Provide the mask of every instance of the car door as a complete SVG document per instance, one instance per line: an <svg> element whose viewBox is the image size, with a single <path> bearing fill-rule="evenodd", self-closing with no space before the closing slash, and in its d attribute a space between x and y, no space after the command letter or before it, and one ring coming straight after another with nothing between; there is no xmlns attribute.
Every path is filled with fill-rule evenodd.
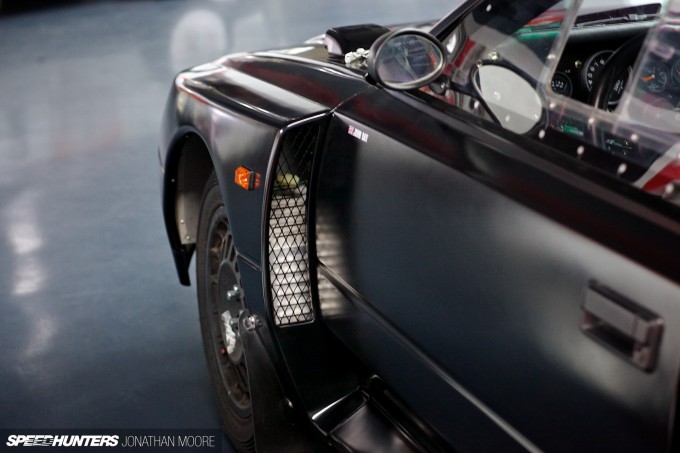
<svg viewBox="0 0 680 453"><path fill-rule="evenodd" d="M626 183L591 169L577 157L597 145L542 126L516 133L489 119L494 108L479 113L479 100L462 91L452 93L455 106L422 92L400 93L377 87L360 94L338 108L330 121L318 174L315 221L321 315L328 326L418 414L457 449L479 451L544 450L561 451L664 451L669 445L675 405L679 358L680 275L676 250L680 250L677 207L657 202ZM546 68L550 67L564 42L557 36L543 55ZM522 75L536 84L545 83L545 71L539 70L535 75ZM572 20L565 13L561 37ZM573 157L561 148L573 144ZM520 6L501 14L522 12ZM483 13L484 4L469 14ZM509 36L517 31L496 29Z"/></svg>

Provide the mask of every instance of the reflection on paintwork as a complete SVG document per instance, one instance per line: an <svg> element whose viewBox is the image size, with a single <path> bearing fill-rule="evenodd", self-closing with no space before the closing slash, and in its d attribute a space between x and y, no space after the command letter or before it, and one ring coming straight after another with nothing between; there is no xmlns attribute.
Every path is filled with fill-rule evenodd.
<svg viewBox="0 0 680 453"><path fill-rule="evenodd" d="M542 349L545 358L559 365L566 377L595 387L612 399L626 405L632 414L643 405L639 392L631 392L643 375L629 372L630 364L578 331L582 321L583 312L581 306L570 302L582 299L582 294L574 293L574 287L569 280L581 278L583 292L592 279L605 284L617 281L617 289L639 302L644 302L648 308L659 312L666 320L673 319L674 289L668 282L630 262L622 262L619 256L594 243L585 241L577 234L563 227L542 222L539 215L520 215L514 210L502 210L495 213L489 224L496 225L492 241L513 248L508 255L522 257L522 261L516 263L521 273L537 283L526 286L532 289L532 293L523 295L530 302L529 309L518 314L525 329L541 340L535 343ZM558 275L546 263L558 261L569 263L568 271ZM517 286L517 280L508 281L499 290L510 295ZM644 377L645 380L658 380L660 390L662 379L658 374ZM665 337L665 343L676 344L680 339ZM648 398L665 398L661 390ZM677 332L665 331L665 335L678 336ZM658 289L653 296L648 291L649 287ZM538 281L551 281L551 285L540 285ZM621 283L630 282L627 287Z"/></svg>
<svg viewBox="0 0 680 453"><path fill-rule="evenodd" d="M346 299L330 281L322 275L318 273L318 291L320 307L321 312L325 319L335 319L340 318L345 314L343 305L346 303Z"/></svg>
<svg viewBox="0 0 680 453"><path fill-rule="evenodd" d="M307 46L305 47L297 47L289 49L282 50L281 53L291 55L296 55L301 54L312 51L316 48L311 46Z"/></svg>

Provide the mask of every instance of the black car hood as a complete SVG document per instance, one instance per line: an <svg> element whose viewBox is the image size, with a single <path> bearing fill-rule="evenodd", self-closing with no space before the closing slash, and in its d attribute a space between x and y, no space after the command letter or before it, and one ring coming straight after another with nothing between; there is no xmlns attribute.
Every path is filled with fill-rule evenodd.
<svg viewBox="0 0 680 453"><path fill-rule="evenodd" d="M322 44L306 44L297 47L261 52L248 53L229 55L216 63L226 70L236 70L255 78L318 103L328 108L332 108L365 88L367 84L364 78L365 70L348 68L342 60L330 56Z"/></svg>
<svg viewBox="0 0 680 453"><path fill-rule="evenodd" d="M353 64L347 64L343 55L331 55L324 46L324 34L296 46L264 51L232 54L224 57L213 63L217 68L221 67L223 71L237 71L303 97L327 108L333 108L369 86L365 78L367 66L360 61ZM218 71L207 78L193 76L190 71L185 75L196 81L202 78L202 84L228 96ZM387 27L391 29L409 27L425 29L431 28L431 23L415 23Z"/></svg>
<svg viewBox="0 0 680 453"><path fill-rule="evenodd" d="M303 43L292 47L288 47L265 51L233 55L225 57L220 63L231 67L240 66L247 60L258 59L275 59L282 63L288 61L298 64L316 65L328 68L361 77L366 73L365 65L355 64L347 64L343 55L335 55L328 52L324 44L325 35L319 35L309 39ZM386 26L385 30L393 30L403 28L414 28L429 32L435 22L428 22L421 22L405 23ZM351 51L359 50L352 47Z"/></svg>

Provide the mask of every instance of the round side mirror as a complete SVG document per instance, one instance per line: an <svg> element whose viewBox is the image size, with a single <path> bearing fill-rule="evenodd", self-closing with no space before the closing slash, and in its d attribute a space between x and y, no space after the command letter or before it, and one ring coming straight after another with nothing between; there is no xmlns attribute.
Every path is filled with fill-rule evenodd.
<svg viewBox="0 0 680 453"><path fill-rule="evenodd" d="M506 67L491 64L481 66L473 76L474 85L477 92L497 121L505 128L519 134L524 134L530 131L539 124L543 116L544 103L538 91L525 78Z"/></svg>
<svg viewBox="0 0 680 453"><path fill-rule="evenodd" d="M409 29L401 29L382 36L371 47L367 62L369 74L376 82L388 88L396 90L407 90L419 88L427 85L439 77L444 69L444 49L441 43L430 35L419 30Z"/></svg>

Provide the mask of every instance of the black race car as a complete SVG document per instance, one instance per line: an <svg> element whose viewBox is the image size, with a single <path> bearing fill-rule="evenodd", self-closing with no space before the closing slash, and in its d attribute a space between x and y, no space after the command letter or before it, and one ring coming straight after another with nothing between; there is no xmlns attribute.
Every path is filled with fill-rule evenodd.
<svg viewBox="0 0 680 453"><path fill-rule="evenodd" d="M369 24L336 28L297 47L231 55L177 75L164 114L160 147L165 221L181 284L190 285L189 262L196 255L196 285L205 350L227 433L239 450L344 451L677 451L680 447L677 411L680 358L680 51L680 2L634 4L612 1L474 0L462 3L438 23L393 28Z"/></svg>

